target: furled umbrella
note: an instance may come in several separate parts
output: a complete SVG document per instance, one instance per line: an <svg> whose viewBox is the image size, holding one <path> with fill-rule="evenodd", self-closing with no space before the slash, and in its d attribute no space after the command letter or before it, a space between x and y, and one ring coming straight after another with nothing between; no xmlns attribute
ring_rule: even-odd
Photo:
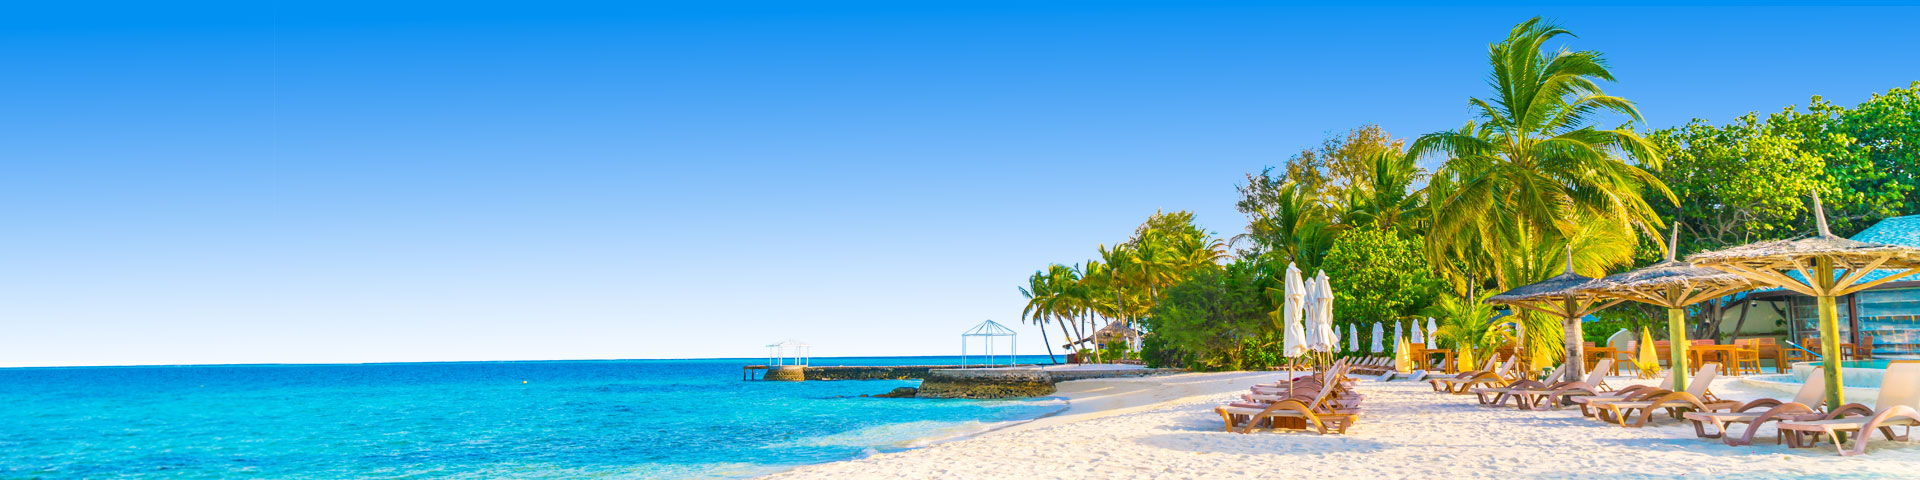
<svg viewBox="0 0 1920 480"><path fill-rule="evenodd" d="M1397 348L1401 341L1405 339L1403 327L1397 320L1394 325L1393 341Z"/></svg>
<svg viewBox="0 0 1920 480"><path fill-rule="evenodd" d="M1296 358L1305 354L1305 336L1302 325L1303 304L1306 290L1301 278L1300 270L1294 264L1290 263L1285 273L1283 311L1283 357Z"/></svg>
<svg viewBox="0 0 1920 480"><path fill-rule="evenodd" d="M1314 310L1314 314L1310 316L1313 321L1308 325L1315 331L1308 336L1313 342L1309 349L1320 352L1330 352L1334 343L1338 340L1332 329L1333 320L1331 312L1331 307L1334 299L1330 287L1330 283L1324 272L1320 271L1312 285L1314 293L1308 298L1312 299L1311 306Z"/></svg>
<svg viewBox="0 0 1920 480"><path fill-rule="evenodd" d="M1816 191L1813 202L1817 235L1809 238L1757 242L1716 251L1693 254L1688 258L1692 263L1738 275L1761 285L1777 286L1816 298L1822 357L1830 362L1840 359L1836 298L1920 273L1920 248L1856 241L1835 236L1829 230L1819 196ZM1844 405L1842 368L1823 368L1827 405ZM1868 281L1864 277L1877 270L1886 270L1886 275Z"/></svg>
<svg viewBox="0 0 1920 480"><path fill-rule="evenodd" d="M1359 331L1358 324L1349 324L1349 335L1348 351L1357 353L1361 351L1361 348L1359 343L1358 332Z"/></svg>
<svg viewBox="0 0 1920 480"><path fill-rule="evenodd" d="M1535 283L1518 287L1488 298L1487 303L1501 304L1537 311L1561 318L1565 337L1565 360L1562 378L1579 378L1584 376L1584 343L1581 319L1591 313L1618 303L1623 300L1598 295L1584 290L1595 279L1574 273L1572 250L1570 245L1567 250L1567 260L1565 273ZM1529 361L1530 355L1524 354L1524 349L1516 348L1516 355L1521 355L1523 366ZM1515 326L1523 326L1518 318L1514 318ZM1518 343L1524 347L1524 338L1519 338Z"/></svg>
<svg viewBox="0 0 1920 480"><path fill-rule="evenodd" d="M1430 340L1432 340L1437 344L1437 339L1433 337L1436 334L1437 330L1436 324L1433 318L1429 316L1427 323L1427 332Z"/></svg>
<svg viewBox="0 0 1920 480"><path fill-rule="evenodd" d="M1319 312L1316 307L1318 291L1315 278L1308 276L1304 282L1305 296L1303 304L1303 318L1302 325L1303 329L1302 344L1307 353L1318 351L1317 345L1320 341L1319 337L1319 330L1316 324Z"/></svg>
<svg viewBox="0 0 1920 480"><path fill-rule="evenodd" d="M1583 291L1597 295L1657 305L1667 309L1670 346L1670 362L1675 391L1686 389L1688 348L1685 324L1685 308L1689 305L1753 288L1752 283L1741 276L1676 260L1679 224L1675 223L1664 262L1598 279L1583 287Z"/></svg>
<svg viewBox="0 0 1920 480"><path fill-rule="evenodd" d="M1422 328L1419 322L1416 321L1411 324L1411 343L1420 344L1426 344L1425 336L1423 335Z"/></svg>
<svg viewBox="0 0 1920 480"><path fill-rule="evenodd" d="M1383 341L1384 333L1383 327L1381 323L1377 322L1373 325L1371 339L1371 351L1374 353L1380 353L1384 351Z"/></svg>

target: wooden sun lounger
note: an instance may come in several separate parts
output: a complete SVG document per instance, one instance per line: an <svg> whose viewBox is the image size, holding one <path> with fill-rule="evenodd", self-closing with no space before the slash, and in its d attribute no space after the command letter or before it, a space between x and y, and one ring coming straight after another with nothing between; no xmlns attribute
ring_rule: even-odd
<svg viewBox="0 0 1920 480"><path fill-rule="evenodd" d="M1699 438L1717 438L1729 446L1750 445L1759 427L1769 422L1818 413L1824 404L1824 379L1818 366L1789 402L1766 398L1751 401L1725 412L1686 412L1682 417L1692 422ZM1728 429L1728 425L1743 424L1747 426L1743 435L1736 437ZM1710 423L1715 427L1710 433L1705 427Z"/></svg>
<svg viewBox="0 0 1920 480"><path fill-rule="evenodd" d="M1668 392L1674 384L1671 369L1654 386L1640 385L1632 385L1608 392L1570 393L1548 398L1548 403L1556 405L1565 400L1579 406L1583 416L1592 417L1596 414L1594 408L1601 404L1611 402L1638 400L1650 393Z"/></svg>
<svg viewBox="0 0 1920 480"><path fill-rule="evenodd" d="M1686 410L1710 412L1729 409L1738 406L1739 402L1722 400L1712 396L1709 386L1716 377L1719 363L1706 363L1701 366L1696 377L1690 381L1685 392L1666 392L1648 396L1636 401L1608 402L1597 404L1596 418L1625 427L1643 427L1656 410L1665 408L1676 419L1681 418L1681 413ZM1635 412L1641 413L1636 420L1632 420Z"/></svg>
<svg viewBox="0 0 1920 480"><path fill-rule="evenodd" d="M1890 364L1883 376L1879 395L1875 403L1877 410L1861 404L1850 404L1834 409L1825 419L1809 421L1783 421L1776 423L1780 433L1792 448L1808 447L1824 437L1833 439L1837 453L1843 456L1859 455L1866 451L1872 432L1879 431L1885 439L1905 441L1909 435L1896 435L1891 428L1895 426L1907 427L1920 426L1920 411L1915 408L1920 402L1920 363L1897 363ZM1840 440L1840 433L1853 433L1853 448L1847 449Z"/></svg>
<svg viewBox="0 0 1920 480"><path fill-rule="evenodd" d="M1520 389L1508 391L1506 396L1514 401L1517 408L1524 410L1536 410L1541 404L1557 409L1560 405L1559 399L1574 395L1598 395L1612 390L1604 381L1606 373L1612 365L1613 358L1602 358L1584 380L1559 383L1536 389ZM1496 402L1495 406L1501 405Z"/></svg>
<svg viewBox="0 0 1920 480"><path fill-rule="evenodd" d="M1478 402L1482 405L1498 405L1503 404L1512 392L1521 390L1546 388L1563 383L1558 381L1566 369L1566 365L1564 363L1540 380L1521 379L1500 387L1490 387L1474 388L1469 390L1476 395ZM1551 385L1547 381L1557 382Z"/></svg>
<svg viewBox="0 0 1920 480"><path fill-rule="evenodd" d="M1215 411L1222 416L1227 431L1232 432L1237 426L1241 433L1248 433L1256 426L1280 417L1293 417L1301 419L1319 433L1344 433L1359 416L1358 408L1338 408L1329 404L1329 399L1338 387L1334 385L1325 385L1310 400L1299 397L1292 397L1268 404L1233 404L1216 407Z"/></svg>
<svg viewBox="0 0 1920 480"><path fill-rule="evenodd" d="M1466 378L1442 378L1433 380L1433 387L1438 391L1453 394L1468 394L1468 388L1478 385L1484 385L1504 381L1511 381L1512 371L1517 362L1517 357L1510 357L1497 370L1478 373Z"/></svg>
<svg viewBox="0 0 1920 480"><path fill-rule="evenodd" d="M1468 380L1480 375L1493 372L1499 365L1497 355L1488 359L1487 363L1479 370L1459 373L1451 377L1439 377L1426 379L1437 393L1448 393L1457 382ZM1510 357L1508 361L1509 366L1513 362L1514 358Z"/></svg>

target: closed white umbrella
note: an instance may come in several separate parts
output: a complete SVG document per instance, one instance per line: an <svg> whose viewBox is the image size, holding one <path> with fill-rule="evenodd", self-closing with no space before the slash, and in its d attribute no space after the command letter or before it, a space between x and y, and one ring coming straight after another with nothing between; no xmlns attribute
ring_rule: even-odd
<svg viewBox="0 0 1920 480"><path fill-rule="evenodd" d="M1432 337L1437 330L1437 327L1433 318L1429 317L1427 324L1427 329L1429 337Z"/></svg>
<svg viewBox="0 0 1920 480"><path fill-rule="evenodd" d="M1314 317L1316 321L1315 325L1319 331L1316 335L1311 335L1316 341L1316 351L1327 352L1331 351L1334 344L1338 342L1338 338L1333 330L1333 320L1332 309L1334 299L1329 280L1323 269L1317 272L1318 279L1315 283L1320 297L1315 305L1318 311Z"/></svg>
<svg viewBox="0 0 1920 480"><path fill-rule="evenodd" d="M1302 323L1303 304L1306 290L1301 278L1301 272L1294 264L1290 263L1285 274L1283 310L1283 356L1290 358L1298 357L1306 353L1305 335Z"/></svg>
<svg viewBox="0 0 1920 480"><path fill-rule="evenodd" d="M1427 343L1423 334L1420 323L1416 321L1412 325L1412 338L1411 343L1417 343L1422 344Z"/></svg>
<svg viewBox="0 0 1920 480"><path fill-rule="evenodd" d="M1372 334L1371 351L1375 353L1379 353L1384 351L1383 342L1384 331L1381 323L1377 322L1373 325Z"/></svg>
<svg viewBox="0 0 1920 480"><path fill-rule="evenodd" d="M1394 333L1393 340L1397 346L1400 341L1405 339L1404 331L1402 325L1396 321L1394 328Z"/></svg>
<svg viewBox="0 0 1920 480"><path fill-rule="evenodd" d="M1354 352L1360 352L1361 349L1358 338L1358 324L1350 324L1349 327L1350 338L1348 350Z"/></svg>
<svg viewBox="0 0 1920 480"><path fill-rule="evenodd" d="M1305 280L1305 294L1303 308L1303 328L1302 345L1308 352L1321 351L1318 346L1321 341L1317 324L1320 311L1316 306L1319 304L1317 278L1309 277Z"/></svg>

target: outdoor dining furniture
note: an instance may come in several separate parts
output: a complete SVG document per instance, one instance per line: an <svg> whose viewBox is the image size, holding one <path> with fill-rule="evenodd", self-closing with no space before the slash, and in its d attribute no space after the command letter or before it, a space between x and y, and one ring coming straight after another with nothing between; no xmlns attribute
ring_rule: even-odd
<svg viewBox="0 0 1920 480"><path fill-rule="evenodd" d="M1602 347L1591 345L1585 346L1585 360L1589 368L1593 368L1602 358L1616 358L1620 352L1619 349L1611 347ZM1621 362L1617 361L1610 364L1609 369L1611 375L1619 376L1619 365Z"/></svg>
<svg viewBox="0 0 1920 480"><path fill-rule="evenodd" d="M1712 362L1724 365L1731 365L1735 351L1744 348L1738 345L1696 344L1689 347L1689 351L1691 363L1690 368L1697 371L1698 365L1703 365L1709 357L1716 361Z"/></svg>

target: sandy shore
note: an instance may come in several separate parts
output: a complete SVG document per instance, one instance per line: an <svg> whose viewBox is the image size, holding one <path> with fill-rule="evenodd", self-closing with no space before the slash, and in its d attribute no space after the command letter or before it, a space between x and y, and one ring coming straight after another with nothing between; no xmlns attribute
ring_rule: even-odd
<svg viewBox="0 0 1920 480"><path fill-rule="evenodd" d="M1691 426L1659 416L1644 429L1623 428L1580 417L1577 410L1534 412L1480 407L1471 397L1435 394L1423 383L1362 381L1357 389L1368 396L1365 416L1346 436L1305 433L1225 433L1211 407L1234 397L1250 384L1271 381L1276 373L1216 373L1065 382L1060 389L1071 405L1064 413L973 438L855 460L804 467L768 477L781 479L906 478L1385 478L1672 478L1920 478L1920 445L1880 441L1863 457L1838 457L1830 447L1795 450L1762 442L1750 447L1728 447L1716 441L1695 438ZM1724 398L1740 400L1791 395L1722 378L1712 390ZM1755 438L1773 438L1769 427Z"/></svg>

